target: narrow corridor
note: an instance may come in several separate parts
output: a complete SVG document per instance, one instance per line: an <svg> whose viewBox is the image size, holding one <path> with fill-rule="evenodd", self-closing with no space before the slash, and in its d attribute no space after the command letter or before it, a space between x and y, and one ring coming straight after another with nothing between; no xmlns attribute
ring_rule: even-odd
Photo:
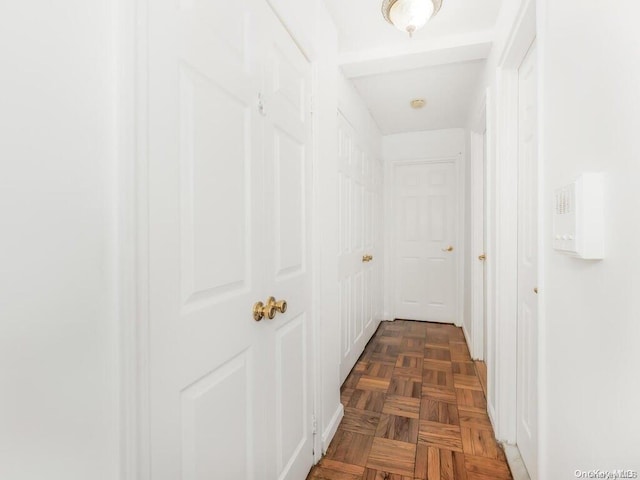
<svg viewBox="0 0 640 480"><path fill-rule="evenodd" d="M486 399L461 329L448 325L398 320L394 322L383 322L342 387L342 402L345 407L345 415L325 457L310 473L308 480L506 480L512 478L502 449L496 441L486 410Z"/></svg>

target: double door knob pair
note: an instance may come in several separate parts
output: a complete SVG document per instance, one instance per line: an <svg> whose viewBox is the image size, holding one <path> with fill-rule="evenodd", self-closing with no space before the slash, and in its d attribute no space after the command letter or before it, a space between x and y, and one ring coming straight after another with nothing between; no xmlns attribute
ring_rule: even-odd
<svg viewBox="0 0 640 480"><path fill-rule="evenodd" d="M254 320L259 321L266 317L271 320L275 318L276 313L285 313L287 309L287 302L284 300L276 301L275 297L269 297L265 305L263 302L258 302L254 305L253 310L253 314Z"/></svg>

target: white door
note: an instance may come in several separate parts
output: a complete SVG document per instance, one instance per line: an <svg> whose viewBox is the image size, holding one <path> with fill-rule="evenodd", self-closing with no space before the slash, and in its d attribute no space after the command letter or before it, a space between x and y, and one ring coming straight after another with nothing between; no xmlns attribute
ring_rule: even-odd
<svg viewBox="0 0 640 480"><path fill-rule="evenodd" d="M297 131L290 137L304 146L279 148L279 156L262 153L270 141L272 125L285 123L290 116L275 98L297 83L301 90L290 102L302 102L301 109L308 109L307 73L279 68L279 88L264 80L276 67L266 61L277 44L287 59L297 61L271 13L260 0L240 0L229 4L223 17L216 4L195 0L160 0L149 3L149 197L150 431L151 479L297 479L303 463L311 467L311 412L309 406L310 375L308 298L307 227L306 205L309 183L306 174L299 175L294 186L269 174L274 163L286 170L296 162L298 171L309 172L308 138ZM271 295L289 300L290 310L272 320L254 321L251 306ZM288 219L286 253L281 253L283 214ZM279 208L278 199L296 200L302 208ZM272 99L272 115L257 102L262 91L263 104ZM300 284L294 289L281 278L288 275ZM306 123L309 117L298 113L299 123ZM283 421L284 407L291 418ZM278 252L282 255L274 262L270 260Z"/></svg>
<svg viewBox="0 0 640 480"><path fill-rule="evenodd" d="M405 319L454 323L457 312L456 304L457 262L458 252L456 246L458 220L456 166L452 160L436 163L425 163L396 166L394 170L394 219L395 249L393 263L395 282L395 317Z"/></svg>
<svg viewBox="0 0 640 480"><path fill-rule="evenodd" d="M266 53L264 102L265 126L265 168L262 180L266 193L261 214L265 223L257 236L263 243L267 255L261 260L266 268L265 291L288 304L287 311L265 325L268 329L260 333L269 345L268 356L259 360L267 366L267 380L269 384L265 397L261 399L267 405L269 432L268 444L260 446L276 459L275 470L265 470L263 474L266 479L295 480L305 478L313 463L313 436L312 355L310 250L311 244L310 223L312 171L310 161L312 157L311 86L311 66L275 15L268 15L269 34L265 41Z"/></svg>
<svg viewBox="0 0 640 480"><path fill-rule="evenodd" d="M538 305L537 300L538 237L537 226L538 217L537 206L538 165L537 160L537 88L536 49L533 45L519 68L519 109L518 170L519 174L518 191L518 285L517 364L517 443L522 457L532 479L537 479L537 334Z"/></svg>
<svg viewBox="0 0 640 480"><path fill-rule="evenodd" d="M382 263L379 246L381 241L382 185L382 167L379 161L369 154L365 139L358 133L344 116L338 112L339 174L339 223L340 249L338 261L340 304L341 344L341 364L340 369L341 381L344 381L359 357L377 326L374 321L380 311Z"/></svg>

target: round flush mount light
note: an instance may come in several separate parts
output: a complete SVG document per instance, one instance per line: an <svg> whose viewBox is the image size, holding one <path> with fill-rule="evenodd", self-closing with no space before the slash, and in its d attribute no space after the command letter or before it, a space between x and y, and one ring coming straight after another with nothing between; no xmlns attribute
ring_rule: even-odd
<svg viewBox="0 0 640 480"><path fill-rule="evenodd" d="M411 36L416 31L423 27L427 23L429 19L436 15L441 8L443 0L383 0L382 11L384 18L390 23L400 30L405 31Z"/></svg>
<svg viewBox="0 0 640 480"><path fill-rule="evenodd" d="M413 109L422 109L426 104L426 100L424 99L415 99L411 101L410 104Z"/></svg>

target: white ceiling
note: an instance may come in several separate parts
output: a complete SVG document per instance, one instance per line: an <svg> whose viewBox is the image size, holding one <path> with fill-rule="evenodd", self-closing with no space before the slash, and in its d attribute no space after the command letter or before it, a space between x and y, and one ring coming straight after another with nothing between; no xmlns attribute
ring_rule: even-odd
<svg viewBox="0 0 640 480"><path fill-rule="evenodd" d="M412 39L385 21L381 12L382 0L324 0L339 30L339 62L343 72L355 85L384 135L403 132L466 127L473 96L481 78L486 58L490 53L495 24L503 0L443 0L443 8L425 27L417 32ZM425 98L428 103L423 110L412 110L408 104L413 98Z"/></svg>
<svg viewBox="0 0 640 480"><path fill-rule="evenodd" d="M450 36L462 35L472 32L492 30L494 26L501 4L501 0L444 0L442 9L425 27L417 32L412 39L385 21L381 12L382 0L324 0L338 28L340 37L340 51L345 52L363 50L380 47L399 46L408 46L413 41L428 41Z"/></svg>
<svg viewBox="0 0 640 480"><path fill-rule="evenodd" d="M457 63L406 71L361 77L352 80L378 125L383 135L414 131L431 130L449 128L460 128L466 125L473 94L482 74L485 61L479 60L470 62ZM410 107L410 100L423 97L428 103L423 109L415 110Z"/></svg>

